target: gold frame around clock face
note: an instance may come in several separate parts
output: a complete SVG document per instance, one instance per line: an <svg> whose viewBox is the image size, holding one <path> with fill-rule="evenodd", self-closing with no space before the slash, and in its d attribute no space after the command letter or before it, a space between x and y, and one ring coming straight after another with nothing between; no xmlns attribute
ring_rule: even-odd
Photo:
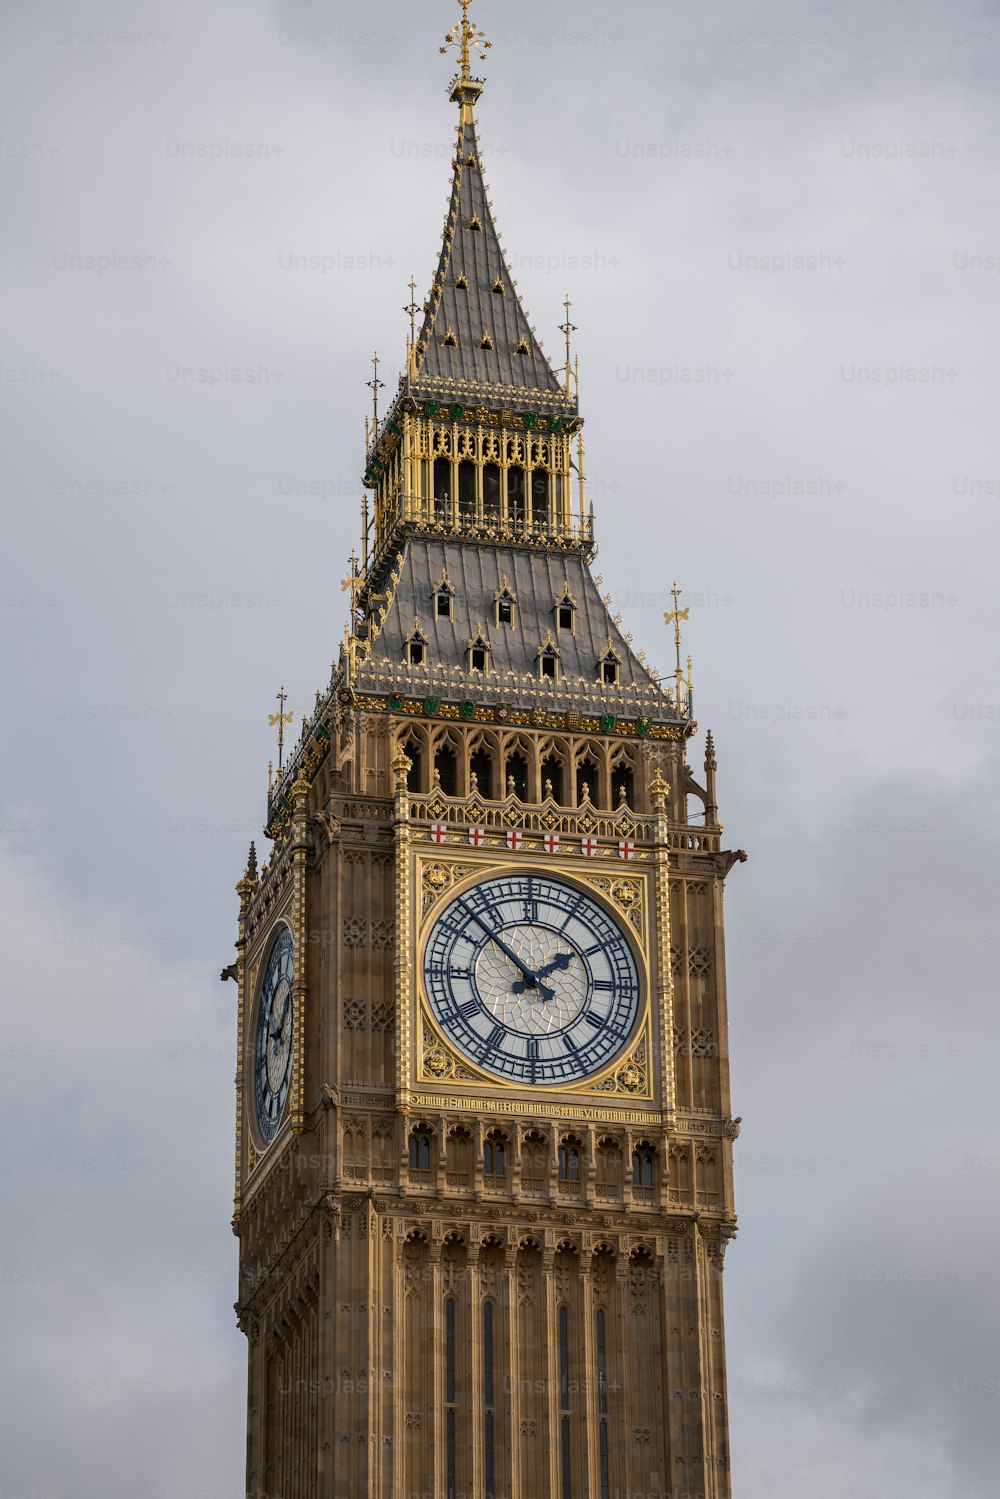
<svg viewBox="0 0 1000 1499"><path fill-rule="evenodd" d="M634 934L600 891L563 868L516 865L475 871L455 882L427 914L417 954L417 986L434 1028L463 1059L494 1086L558 1090L588 1087L620 1062L645 1026L648 1010L648 969L644 953Z"/></svg>

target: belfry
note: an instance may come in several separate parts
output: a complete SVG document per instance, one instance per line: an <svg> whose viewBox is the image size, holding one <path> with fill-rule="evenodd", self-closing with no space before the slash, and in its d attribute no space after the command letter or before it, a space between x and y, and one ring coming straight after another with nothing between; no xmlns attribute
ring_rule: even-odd
<svg viewBox="0 0 1000 1499"><path fill-rule="evenodd" d="M248 1339L247 1495L265 1499L729 1499L730 1485L722 1294L724 1248L735 1233L723 930L723 883L741 853L723 850L711 734L697 776L686 755L696 734L690 673L681 665L680 598L671 614L678 669L661 681L601 596L567 304L565 367L552 368L525 313L498 235L483 172L474 110L484 87L471 70L489 43L463 12L448 39L460 61L450 96L459 109L450 203L433 283L423 309L413 302L406 366L381 416L377 365L365 463L366 506L361 549L345 581L349 619L332 678L270 782L265 830L272 852L258 871L254 849L239 885L237 1118L235 1228L241 1257L238 1317Z"/></svg>

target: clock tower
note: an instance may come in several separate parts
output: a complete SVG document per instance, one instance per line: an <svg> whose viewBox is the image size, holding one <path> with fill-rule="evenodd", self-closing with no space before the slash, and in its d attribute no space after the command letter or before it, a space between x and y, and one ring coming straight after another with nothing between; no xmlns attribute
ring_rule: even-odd
<svg viewBox="0 0 1000 1499"><path fill-rule="evenodd" d="M258 872L254 851L239 886L236 1228L240 1249L239 1319L249 1347L247 1493L255 1499L724 1499L730 1495L722 1297L723 1251L735 1231L723 933L723 882L740 854L723 850L711 734L697 776L687 761L696 732L689 670L662 684L601 599L567 311L565 370L553 371L526 316L499 239L482 171L472 59L487 43L464 14L448 38L460 57L451 97L459 112L444 241L421 321L413 304L406 366L386 412L369 427L362 557L351 562L348 629L330 680L268 796L269 859Z"/></svg>

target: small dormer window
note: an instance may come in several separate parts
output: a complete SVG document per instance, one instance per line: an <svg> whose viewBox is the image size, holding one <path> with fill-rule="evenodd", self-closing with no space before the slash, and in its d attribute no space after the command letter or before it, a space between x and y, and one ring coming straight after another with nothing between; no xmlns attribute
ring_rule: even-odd
<svg viewBox="0 0 1000 1499"><path fill-rule="evenodd" d="M468 227L471 232L482 232L482 224L478 216L474 215L470 221Z"/></svg>
<svg viewBox="0 0 1000 1499"><path fill-rule="evenodd" d="M453 330L448 329L442 340L443 347L457 347L458 340Z"/></svg>
<svg viewBox="0 0 1000 1499"><path fill-rule="evenodd" d="M603 685L618 685L621 679L621 657L613 645L609 634L606 646L597 663L598 679Z"/></svg>
<svg viewBox="0 0 1000 1499"><path fill-rule="evenodd" d="M539 674L542 679L556 679L559 673L559 652L549 639L541 647L538 654Z"/></svg>
<svg viewBox="0 0 1000 1499"><path fill-rule="evenodd" d="M450 620L454 618L454 606L455 592L448 580L444 570L434 591L434 613L436 618L440 620Z"/></svg>
<svg viewBox="0 0 1000 1499"><path fill-rule="evenodd" d="M556 629L560 631L575 631L575 625L577 606L577 602L570 591L568 583L565 583L562 592L555 601L554 609Z"/></svg>
<svg viewBox="0 0 1000 1499"><path fill-rule="evenodd" d="M413 627L405 642L405 660L411 666L421 666L425 664L427 656L427 641L420 627L419 620L415 618Z"/></svg>
<svg viewBox="0 0 1000 1499"><path fill-rule="evenodd" d="M489 642L485 637L481 628L478 624L468 646L468 665L470 670L475 671L485 672L488 667L491 649Z"/></svg>
<svg viewBox="0 0 1000 1499"><path fill-rule="evenodd" d="M502 296L505 294L505 287L502 279L498 277L494 282L491 289L494 294Z"/></svg>
<svg viewBox="0 0 1000 1499"><path fill-rule="evenodd" d="M494 596L496 609L496 622L498 626L512 626L515 622L516 597L511 588L505 575L502 579L500 588Z"/></svg>
<svg viewBox="0 0 1000 1499"><path fill-rule="evenodd" d="M484 333L479 348L486 350L491 350L495 347L492 338L489 333Z"/></svg>
<svg viewBox="0 0 1000 1499"><path fill-rule="evenodd" d="M526 339L522 338L515 347L514 352L516 355L527 356L530 352Z"/></svg>
<svg viewBox="0 0 1000 1499"><path fill-rule="evenodd" d="M463 274L459 274L455 282L456 289L463 290L468 290L469 284L467 277Z"/></svg>

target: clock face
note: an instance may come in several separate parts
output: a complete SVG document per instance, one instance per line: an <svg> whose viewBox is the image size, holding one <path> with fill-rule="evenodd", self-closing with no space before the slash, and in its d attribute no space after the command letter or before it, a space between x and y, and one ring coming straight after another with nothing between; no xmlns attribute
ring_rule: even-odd
<svg viewBox="0 0 1000 1499"><path fill-rule="evenodd" d="M588 893L552 877L517 873L487 880L451 900L433 926L424 953L423 976L430 1007L449 1040L476 1065L500 1077L534 1085L563 1085L584 1079L605 1067L626 1044L640 1011L639 970L629 941L614 919Z"/></svg>
<svg viewBox="0 0 1000 1499"><path fill-rule="evenodd" d="M293 946L290 932L283 928L271 951L261 988L258 1005L255 1045L255 1093L258 1130L265 1144L269 1144L276 1133L288 1092L292 1065L292 1036L293 1014L292 988L293 968Z"/></svg>

